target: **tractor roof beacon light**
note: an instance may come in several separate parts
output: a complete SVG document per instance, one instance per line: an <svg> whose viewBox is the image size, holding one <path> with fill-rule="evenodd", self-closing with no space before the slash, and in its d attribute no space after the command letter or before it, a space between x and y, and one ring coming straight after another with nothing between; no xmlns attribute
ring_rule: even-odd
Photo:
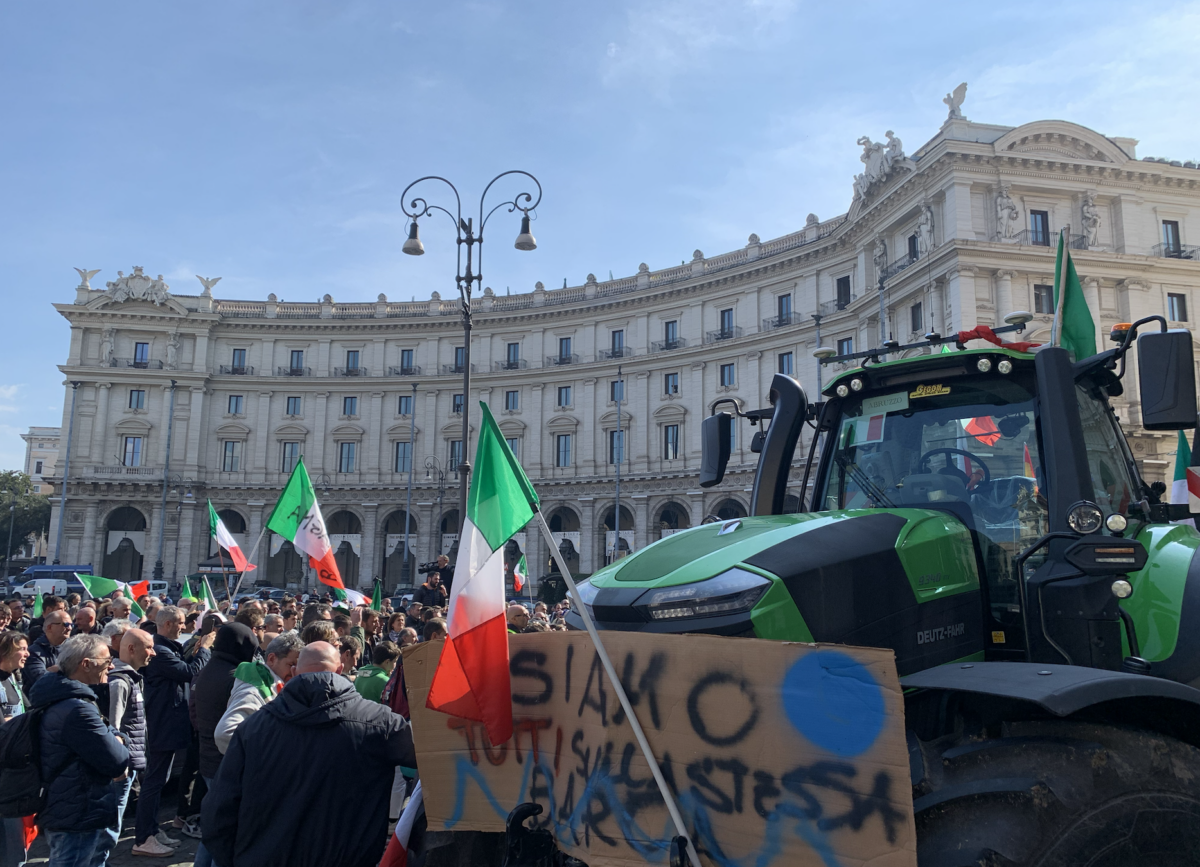
<svg viewBox="0 0 1200 867"><path fill-rule="evenodd" d="M537 246L535 238L532 236L530 226L530 218L527 211L522 216L520 232L516 240L514 245L517 250L526 251L530 251L535 250Z"/></svg>
<svg viewBox="0 0 1200 867"><path fill-rule="evenodd" d="M1112 326L1109 337L1110 341L1117 344L1119 346L1123 344L1128 333L1132 327L1132 323L1118 323Z"/></svg>
<svg viewBox="0 0 1200 867"><path fill-rule="evenodd" d="M1014 311L1004 317L1004 321L1007 325L1014 326L1021 326L1027 323L1033 319L1033 315L1026 311Z"/></svg>
<svg viewBox="0 0 1200 867"><path fill-rule="evenodd" d="M423 255L424 251L423 244L419 238L417 221L414 219L410 225L408 238L404 243L402 247L402 252L406 254L417 256Z"/></svg>
<svg viewBox="0 0 1200 867"><path fill-rule="evenodd" d="M1104 521L1103 513L1096 504L1084 500L1070 507L1067 517L1067 522L1073 531L1082 535L1089 535L1099 531Z"/></svg>
<svg viewBox="0 0 1200 867"><path fill-rule="evenodd" d="M836 354L836 350L830 347L826 347L822 346L814 350L812 354L814 358L820 359L833 358Z"/></svg>

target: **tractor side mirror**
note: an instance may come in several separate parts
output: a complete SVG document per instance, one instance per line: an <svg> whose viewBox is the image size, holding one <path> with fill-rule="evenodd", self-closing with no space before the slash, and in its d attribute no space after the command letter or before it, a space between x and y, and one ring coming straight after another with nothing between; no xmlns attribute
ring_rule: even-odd
<svg viewBox="0 0 1200 867"><path fill-rule="evenodd" d="M1174 430L1191 429L1196 426L1197 408L1195 367L1191 334L1186 329L1142 334L1138 338L1138 364L1143 426L1149 430Z"/></svg>
<svg viewBox="0 0 1200 867"><path fill-rule="evenodd" d="M722 481L731 451L732 413L720 412L705 418L702 424L702 461L700 471L700 485L705 488L714 486Z"/></svg>

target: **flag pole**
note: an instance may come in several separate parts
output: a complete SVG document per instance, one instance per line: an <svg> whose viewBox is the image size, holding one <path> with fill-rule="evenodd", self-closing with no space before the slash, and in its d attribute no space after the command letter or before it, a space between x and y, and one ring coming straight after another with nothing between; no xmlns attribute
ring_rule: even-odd
<svg viewBox="0 0 1200 867"><path fill-rule="evenodd" d="M677 805L663 775L611 660L602 643L590 614L580 598L576 584L561 554L553 543L552 534L541 510L531 503L544 536L548 542L553 557L579 610L583 622L621 705L665 803L678 835L684 837L688 855L693 867L701 867L700 861Z"/></svg>
<svg viewBox="0 0 1200 867"><path fill-rule="evenodd" d="M264 536L267 529L265 523L257 538L255 544L251 550L248 562L253 564L258 548ZM238 580L234 588L234 595L240 589L240 585L245 576L245 572L241 572L239 576Z"/></svg>

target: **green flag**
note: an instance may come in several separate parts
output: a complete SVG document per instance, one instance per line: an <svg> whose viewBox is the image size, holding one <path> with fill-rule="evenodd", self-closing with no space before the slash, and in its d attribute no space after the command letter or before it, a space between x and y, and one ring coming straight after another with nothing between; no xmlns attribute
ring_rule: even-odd
<svg viewBox="0 0 1200 867"><path fill-rule="evenodd" d="M185 576L182 581L181 595L180 599L194 599L193 592L191 588L189 577Z"/></svg>
<svg viewBox="0 0 1200 867"><path fill-rule="evenodd" d="M1178 434L1175 468L1170 499L1171 504L1185 504L1189 503L1187 481L1187 470L1191 463L1191 449L1182 429Z"/></svg>
<svg viewBox="0 0 1200 867"><path fill-rule="evenodd" d="M1095 324L1087 304L1082 287L1069 252L1066 248L1064 234L1060 233L1056 262L1054 293L1058 345L1073 353L1075 360L1082 360L1096 354ZM1065 270L1065 293L1060 300L1060 281Z"/></svg>
<svg viewBox="0 0 1200 867"><path fill-rule="evenodd" d="M371 610L378 612L382 611L382 582L375 581L370 606Z"/></svg>
<svg viewBox="0 0 1200 867"><path fill-rule="evenodd" d="M43 610L44 596L40 593L36 593L34 599L34 603L32 611L32 615L34 618L43 616Z"/></svg>
<svg viewBox="0 0 1200 867"><path fill-rule="evenodd" d="M145 616L144 612L136 600L138 588L146 593L146 582L142 582L136 589L127 583L101 577L76 573L76 576L90 596L98 599L106 597L116 590L122 590L130 603L133 614L140 618Z"/></svg>

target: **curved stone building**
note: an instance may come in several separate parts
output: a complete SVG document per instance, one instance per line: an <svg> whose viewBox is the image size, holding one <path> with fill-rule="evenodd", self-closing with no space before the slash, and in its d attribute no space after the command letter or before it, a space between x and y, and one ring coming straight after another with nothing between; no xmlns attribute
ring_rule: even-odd
<svg viewBox="0 0 1200 867"><path fill-rule="evenodd" d="M314 480L348 585L366 587L378 575L390 590L411 581L403 565L406 497L411 478L410 561L422 563L453 544L458 525L456 463L461 451L461 411L486 400L538 490L558 542L581 574L602 566L613 547L615 459L622 457L621 546L635 550L704 519L745 514L755 459L747 423L737 424L731 470L719 488L699 489L700 423L717 399L734 398L746 409L762 406L773 373L791 373L815 394L819 374L812 353L821 344L846 352L877 346L884 335L906 343L924 334L1000 324L1011 310L1030 310L1032 339L1049 334L1056 234L1069 226L1073 255L1102 340L1113 323L1159 312L1186 326L1200 276L1200 172L1194 164L1137 158L1133 139L1112 138L1064 121L1039 121L1012 128L950 118L931 140L909 155L890 132L885 143L861 138L863 164L847 214L823 220L812 214L796 232L712 257L697 250L686 264L572 287L476 299L470 396L462 396L462 333L457 300L347 302L220 301L206 279L200 295L182 295L137 268L97 290L81 284L73 302L55 305L72 327L62 430L67 431L77 384L69 480L47 479L67 495L62 562L90 563L113 579L150 573L161 547L165 573L183 575L212 553L204 499L211 499L246 548L254 544L294 460L302 454ZM257 555L259 582L307 587L313 578L287 542L267 534ZM1137 430L1132 445L1148 480L1162 480L1173 468L1174 438ZM547 573L550 553L531 527L524 541L534 576ZM1131 387L1120 412L1136 419L1137 396ZM804 496L797 473L788 505L798 509ZM55 505L50 539L65 511ZM164 472L170 430L170 473Z"/></svg>

